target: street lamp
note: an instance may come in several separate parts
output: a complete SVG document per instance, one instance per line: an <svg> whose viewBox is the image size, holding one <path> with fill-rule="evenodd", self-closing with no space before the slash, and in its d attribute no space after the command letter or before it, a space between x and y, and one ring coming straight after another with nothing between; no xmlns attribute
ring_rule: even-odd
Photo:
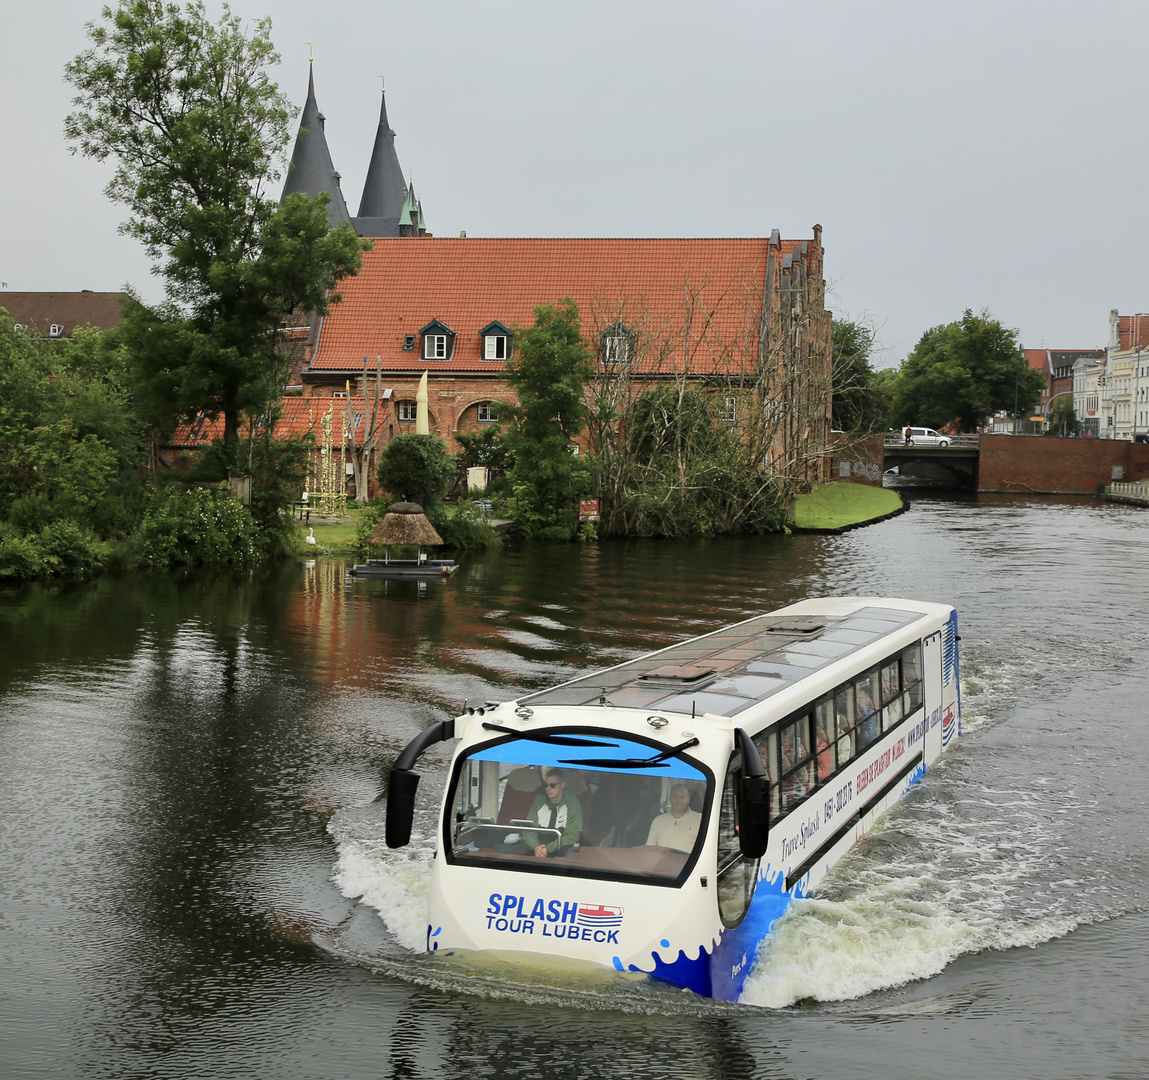
<svg viewBox="0 0 1149 1080"><path fill-rule="evenodd" d="M1051 414L1051 406L1054 400L1060 397L1074 394L1074 390L1069 390L1067 391L1063 391L1053 395L1045 402L1044 416L1048 423L1048 419Z"/></svg>

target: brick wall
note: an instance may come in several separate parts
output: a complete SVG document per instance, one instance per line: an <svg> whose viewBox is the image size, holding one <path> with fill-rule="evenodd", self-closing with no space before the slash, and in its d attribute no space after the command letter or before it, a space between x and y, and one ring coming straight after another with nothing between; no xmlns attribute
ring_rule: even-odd
<svg viewBox="0 0 1149 1080"><path fill-rule="evenodd" d="M977 490L985 492L1022 492L1076 494L1096 494L1101 487L1117 478L1132 482L1149 478L1149 446L1116 440L998 435L983 435L980 440ZM1122 477L1114 477L1114 468L1122 469Z"/></svg>
<svg viewBox="0 0 1149 1080"><path fill-rule="evenodd" d="M882 434L858 437L836 432L832 437L831 451L826 479L829 482L846 481L874 486L882 486L884 439Z"/></svg>

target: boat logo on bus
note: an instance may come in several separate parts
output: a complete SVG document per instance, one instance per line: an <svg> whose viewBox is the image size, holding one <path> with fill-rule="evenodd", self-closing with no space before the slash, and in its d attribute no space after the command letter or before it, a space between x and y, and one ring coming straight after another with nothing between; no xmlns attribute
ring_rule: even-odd
<svg viewBox="0 0 1149 1080"><path fill-rule="evenodd" d="M549 900L513 894L491 893L485 913L488 930L499 933L524 934L545 937L617 944L624 915L624 908L571 901Z"/></svg>

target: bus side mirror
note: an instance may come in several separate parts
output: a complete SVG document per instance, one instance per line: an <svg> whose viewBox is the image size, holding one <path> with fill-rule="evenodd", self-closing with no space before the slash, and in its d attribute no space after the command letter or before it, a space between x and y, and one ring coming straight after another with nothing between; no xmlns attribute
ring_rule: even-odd
<svg viewBox="0 0 1149 1080"><path fill-rule="evenodd" d="M759 859L766 853L769 830L769 798L768 783L764 777L742 776L740 788L739 840L741 853L748 859Z"/></svg>
<svg viewBox="0 0 1149 1080"><path fill-rule="evenodd" d="M760 859L767 850L769 830L769 782L756 747L743 728L736 729L738 746L742 759L742 774L737 791L740 851L746 859Z"/></svg>
<svg viewBox="0 0 1149 1080"><path fill-rule="evenodd" d="M420 779L419 773L393 768L390 773L388 786L385 828L385 838L387 846L394 849L406 846L410 840L412 828L416 793Z"/></svg>
<svg viewBox="0 0 1149 1080"><path fill-rule="evenodd" d="M385 840L388 847L395 849L409 844L412 828L416 793L420 778L413 770L418 759L427 748L436 743L455 738L455 721L451 719L430 725L411 741L399 756L390 772L387 795L387 807L385 827Z"/></svg>

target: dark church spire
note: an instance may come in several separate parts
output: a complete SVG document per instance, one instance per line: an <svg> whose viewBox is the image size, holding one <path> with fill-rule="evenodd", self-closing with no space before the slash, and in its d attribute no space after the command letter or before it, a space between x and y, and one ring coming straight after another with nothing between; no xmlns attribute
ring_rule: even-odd
<svg viewBox="0 0 1149 1080"><path fill-rule="evenodd" d="M385 91L382 95L379 124L358 215L352 222L359 235L369 237L399 236L400 218L405 196L405 186L394 143L395 133L388 124Z"/></svg>
<svg viewBox="0 0 1149 1080"><path fill-rule="evenodd" d="M340 188L340 175L335 171L324 133L324 117L319 111L314 90L313 65L309 60L309 81L308 94L302 114L299 131L280 202L290 194L299 192L309 196L325 193L330 196L328 210L333 228L349 220L349 214L344 196Z"/></svg>

